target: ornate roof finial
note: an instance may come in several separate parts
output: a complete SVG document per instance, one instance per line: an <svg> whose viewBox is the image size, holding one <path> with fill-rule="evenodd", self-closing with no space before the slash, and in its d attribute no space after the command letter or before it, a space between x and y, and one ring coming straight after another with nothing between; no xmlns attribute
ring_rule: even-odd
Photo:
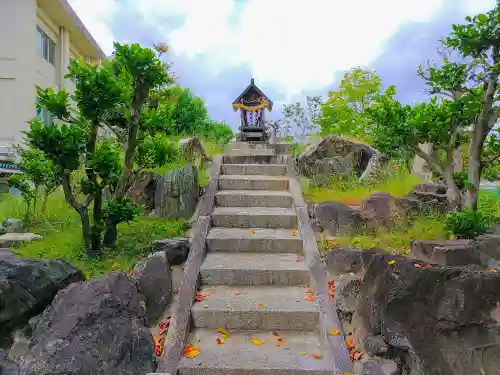
<svg viewBox="0 0 500 375"><path fill-rule="evenodd" d="M254 78L251 78L251 84L254 85Z"/></svg>

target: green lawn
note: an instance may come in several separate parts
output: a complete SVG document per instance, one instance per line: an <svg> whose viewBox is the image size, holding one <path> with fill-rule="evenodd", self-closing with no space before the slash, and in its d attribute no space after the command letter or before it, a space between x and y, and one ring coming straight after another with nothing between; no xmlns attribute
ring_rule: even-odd
<svg viewBox="0 0 500 375"><path fill-rule="evenodd" d="M129 270L142 257L150 252L152 240L161 239L185 235L186 222L182 220L168 220L146 217L138 217L134 222L120 224L116 250L105 250L101 258L93 261L86 259L83 246L79 218L76 212L65 202L62 193L58 192L49 198L45 217L38 211L27 223L27 230L43 236L43 240L36 240L13 251L22 257L47 259L58 258L64 258L80 269L89 277L96 275L108 273L115 270ZM0 221L12 217L22 218L24 214L24 204L21 198L6 195L0 201Z"/></svg>

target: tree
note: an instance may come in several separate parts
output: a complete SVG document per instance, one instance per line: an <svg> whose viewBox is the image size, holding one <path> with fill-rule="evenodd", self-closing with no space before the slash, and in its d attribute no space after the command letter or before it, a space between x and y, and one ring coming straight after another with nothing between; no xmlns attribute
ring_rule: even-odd
<svg viewBox="0 0 500 375"><path fill-rule="evenodd" d="M299 102L283 106L283 113L284 117L281 121L284 123L280 126L284 129L295 130L297 136L301 142L305 142L308 135L314 131L317 127L316 122L318 116L320 112L321 98L320 96L309 97L309 95L306 99L306 108Z"/></svg>
<svg viewBox="0 0 500 375"><path fill-rule="evenodd" d="M337 91L330 91L326 102L321 105L320 114L317 121L321 129L321 135L332 134L346 136L354 136L364 139L369 138L370 132L370 121L365 115L365 110L371 105L373 98L381 91L381 79L374 71L357 67L346 71Z"/></svg>
<svg viewBox="0 0 500 375"><path fill-rule="evenodd" d="M278 133L282 138L287 137L290 131L290 127L289 123L288 123L282 119L278 118L279 119L270 120L266 121L266 125L270 128L272 133L271 136L271 144L275 144L277 143L277 139Z"/></svg>
<svg viewBox="0 0 500 375"><path fill-rule="evenodd" d="M89 256L97 256L102 246L115 246L118 223L132 220L139 210L125 196L135 157L136 150L141 141L140 133L151 123L144 118L154 115L155 107L150 100L152 95L166 89L173 81L168 74L169 66L161 62L157 54L151 49L142 47L138 44L124 45L115 43L115 53L100 66L90 65L80 60L70 62L68 78L74 79L76 88L74 94L70 95L64 90L43 89L38 87L37 107L47 109L57 121L46 126L37 118L30 120L30 131L25 133L30 146L42 152L54 165L61 177L61 181L66 200L78 213L80 217L85 247ZM108 127L123 136L124 150L111 140L98 140L99 129ZM72 180L78 170L83 168L85 173L79 184L83 199L79 199ZM103 199L103 189L111 191L111 199ZM70 98L76 103L76 109L71 108ZM92 216L88 211L92 206Z"/></svg>
<svg viewBox="0 0 500 375"><path fill-rule="evenodd" d="M180 135L185 134L192 135L196 134L196 131L201 122L208 120L208 113L206 108L202 99L193 94L191 90L179 86L175 86L170 91L170 93L174 106L172 118L174 124L173 135Z"/></svg>

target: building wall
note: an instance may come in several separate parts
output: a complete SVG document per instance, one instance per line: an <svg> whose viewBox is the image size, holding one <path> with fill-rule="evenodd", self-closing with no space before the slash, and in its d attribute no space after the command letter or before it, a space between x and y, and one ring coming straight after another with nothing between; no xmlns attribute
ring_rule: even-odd
<svg viewBox="0 0 500 375"><path fill-rule="evenodd" d="M72 39L70 32L56 21L55 17L61 17L60 8L54 13L56 2L45 2L34 0L0 0L0 147L2 142L9 140L17 144L21 142L23 136L22 132L29 128L27 121L36 115L35 103L36 99L36 85L46 88L60 89L65 88L72 93L74 89L74 84L70 79L64 78L68 71L68 65L71 58L82 56L81 50ZM54 65L38 54L38 37L37 26L55 43L55 52ZM81 43L83 34L78 34L76 40ZM41 7L39 3L50 4L45 8ZM91 52L87 46L84 50ZM100 51L95 51L97 57ZM96 58L90 59L93 63Z"/></svg>

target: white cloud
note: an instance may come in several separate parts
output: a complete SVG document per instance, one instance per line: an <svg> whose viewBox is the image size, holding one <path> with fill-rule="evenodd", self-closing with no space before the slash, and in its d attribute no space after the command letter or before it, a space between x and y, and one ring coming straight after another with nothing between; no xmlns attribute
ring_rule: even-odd
<svg viewBox="0 0 500 375"><path fill-rule="evenodd" d="M424 22L432 19L442 6L443 0L271 0L253 0L242 3L235 0L141 0L136 3L137 11L155 30L163 34L175 53L194 60L201 54L214 74L223 72L227 68L244 62L250 66L257 81L263 85L280 86L290 97L307 88L320 87L330 82L334 74L355 65L367 65L377 57L385 41L397 32L400 27L410 22ZM121 4L118 0L72 0L71 4L106 52L112 49L113 36L106 24L106 16ZM466 4L467 13L473 13L490 9L495 4L495 0L468 0ZM168 17L183 17L184 23L174 31L164 20ZM240 12L238 24L231 24L230 18L236 12Z"/></svg>

